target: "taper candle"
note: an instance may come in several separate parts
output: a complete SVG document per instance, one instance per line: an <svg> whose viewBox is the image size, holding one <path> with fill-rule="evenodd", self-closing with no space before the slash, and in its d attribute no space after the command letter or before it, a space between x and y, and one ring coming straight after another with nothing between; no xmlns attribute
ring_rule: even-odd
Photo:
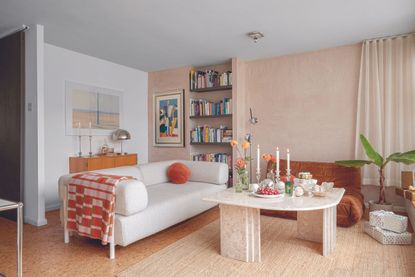
<svg viewBox="0 0 415 277"><path fill-rule="evenodd" d="M290 173L290 153L288 147L287 150L287 175L288 173L289 171Z"/></svg>
<svg viewBox="0 0 415 277"><path fill-rule="evenodd" d="M258 143L257 148L257 172L261 171L260 170L260 147Z"/></svg>
<svg viewBox="0 0 415 277"><path fill-rule="evenodd" d="M275 172L277 177L278 176L280 175L280 160L279 151L279 147L276 147L276 172Z"/></svg>

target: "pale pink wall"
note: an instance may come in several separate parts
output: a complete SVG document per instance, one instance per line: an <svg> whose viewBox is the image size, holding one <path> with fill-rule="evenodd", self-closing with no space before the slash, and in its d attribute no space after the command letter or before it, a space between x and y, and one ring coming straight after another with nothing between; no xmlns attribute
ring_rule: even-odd
<svg viewBox="0 0 415 277"><path fill-rule="evenodd" d="M289 147L292 153L291 159L296 160L323 161L333 161L337 159L344 159L353 158L354 148L357 98L361 44L352 45L299 54L289 55L246 62L246 83L247 99L246 108L251 107L258 118L259 122L254 129L254 144L260 144L263 152L272 152L278 146L283 149L285 159L285 148Z"/></svg>
<svg viewBox="0 0 415 277"><path fill-rule="evenodd" d="M153 120L154 116L153 97L154 93L160 92L164 92L177 89L185 89L185 118L185 126L189 126L188 111L187 107L189 107L189 99L188 95L189 91L189 72L191 68L190 66L177 68L148 73L148 123L149 129L148 136L149 134L148 143L149 141L148 150L148 158L149 162L177 159L189 159L190 155L189 140L188 129L185 128L185 148L170 148L166 147L162 148L153 146L154 130L154 124Z"/></svg>

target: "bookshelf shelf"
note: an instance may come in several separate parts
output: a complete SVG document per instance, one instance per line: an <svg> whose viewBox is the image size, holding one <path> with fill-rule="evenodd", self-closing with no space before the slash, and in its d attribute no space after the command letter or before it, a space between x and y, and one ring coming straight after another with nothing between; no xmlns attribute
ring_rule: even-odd
<svg viewBox="0 0 415 277"><path fill-rule="evenodd" d="M230 146L230 143L228 142L208 142L210 143L206 142L190 142L190 145L215 145Z"/></svg>
<svg viewBox="0 0 415 277"><path fill-rule="evenodd" d="M232 117L232 114L223 114L221 115L216 115L200 116L190 116L190 119L200 119L207 118L205 119L212 118L217 118L228 117Z"/></svg>
<svg viewBox="0 0 415 277"><path fill-rule="evenodd" d="M230 86L220 86L204 88L194 89L190 90L190 92L194 92L199 93L206 92L221 91L228 90L232 91L232 85L228 85Z"/></svg>

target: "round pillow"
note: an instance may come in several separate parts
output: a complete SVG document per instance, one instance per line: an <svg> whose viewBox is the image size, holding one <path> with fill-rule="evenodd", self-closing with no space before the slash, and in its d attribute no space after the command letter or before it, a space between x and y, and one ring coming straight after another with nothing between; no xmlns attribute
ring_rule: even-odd
<svg viewBox="0 0 415 277"><path fill-rule="evenodd" d="M186 165L182 163L177 162L170 165L167 170L167 176L170 181L175 184L183 184L187 182L191 174L190 170Z"/></svg>

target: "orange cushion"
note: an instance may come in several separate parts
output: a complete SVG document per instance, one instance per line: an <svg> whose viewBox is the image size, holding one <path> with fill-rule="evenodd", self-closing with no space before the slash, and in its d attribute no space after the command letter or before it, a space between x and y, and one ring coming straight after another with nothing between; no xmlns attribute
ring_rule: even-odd
<svg viewBox="0 0 415 277"><path fill-rule="evenodd" d="M185 164L176 162L178 163L175 163L171 164L167 170L167 174L168 178L172 183L179 184L183 184L187 182L191 174L190 170Z"/></svg>

